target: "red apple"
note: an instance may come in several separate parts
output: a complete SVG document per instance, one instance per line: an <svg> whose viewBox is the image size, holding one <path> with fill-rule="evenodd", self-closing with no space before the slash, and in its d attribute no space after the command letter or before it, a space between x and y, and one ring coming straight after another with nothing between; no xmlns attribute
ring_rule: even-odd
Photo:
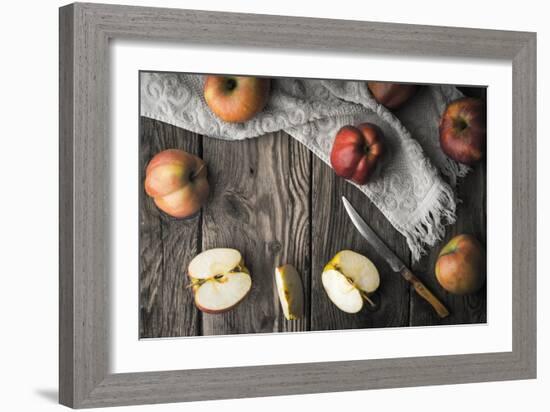
<svg viewBox="0 0 550 412"><path fill-rule="evenodd" d="M413 84L404 84L384 82L375 82L371 81L366 83L376 101L389 109L394 110L399 108L415 94L417 90L417 85Z"/></svg>
<svg viewBox="0 0 550 412"><path fill-rule="evenodd" d="M441 118L439 127L440 141L440 145L445 154L456 161L464 164L471 165L483 159L486 145L486 115L485 104L481 99L466 97L451 102L447 107Z"/></svg>
<svg viewBox="0 0 550 412"><path fill-rule="evenodd" d="M209 192L209 185L207 179L207 170L205 162L198 157L181 150L169 149L156 154L149 163L146 170L145 190L148 195L153 198L157 207L169 215L178 218L184 218L196 214L207 200Z"/></svg>
<svg viewBox="0 0 550 412"><path fill-rule="evenodd" d="M475 237L467 234L461 234L451 239L441 251L435 265L435 271L436 277L441 286L449 292L455 294L462 295L475 293L483 286L486 276L486 261L484 248Z"/></svg>
<svg viewBox="0 0 550 412"><path fill-rule="evenodd" d="M204 97L212 112L221 119L227 122L244 122L250 119L263 109L267 102L269 96L270 86L270 80L265 78L248 77L238 76L212 76L206 78L204 86Z"/></svg>
<svg viewBox="0 0 550 412"><path fill-rule="evenodd" d="M351 180L356 183L361 185L366 183L369 179L383 153L383 136L382 132L376 125L368 123L363 123L356 127L352 126L344 126L338 132L335 138L330 157L332 167L337 175Z"/></svg>

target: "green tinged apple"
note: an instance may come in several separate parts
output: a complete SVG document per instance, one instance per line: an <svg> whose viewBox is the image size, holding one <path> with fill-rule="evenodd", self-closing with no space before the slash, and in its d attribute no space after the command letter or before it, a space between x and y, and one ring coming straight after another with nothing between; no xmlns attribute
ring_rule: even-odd
<svg viewBox="0 0 550 412"><path fill-rule="evenodd" d="M435 272L437 280L444 289L453 294L461 295L472 294L480 290L485 282L486 276L486 255L483 247L475 237L467 234L461 234L451 239L443 248L440 253L435 266Z"/></svg>

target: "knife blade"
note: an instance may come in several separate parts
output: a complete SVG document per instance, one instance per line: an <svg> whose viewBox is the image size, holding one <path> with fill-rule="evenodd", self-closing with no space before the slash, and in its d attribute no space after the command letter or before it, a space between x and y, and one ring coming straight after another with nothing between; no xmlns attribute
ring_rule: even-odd
<svg viewBox="0 0 550 412"><path fill-rule="evenodd" d="M343 195L342 200L346 211L352 222L361 235L365 238L386 261L390 266L394 272L400 272L405 266L402 262L388 247L370 227L353 207L347 199Z"/></svg>
<svg viewBox="0 0 550 412"><path fill-rule="evenodd" d="M410 270L406 266L399 258L379 237L359 214L345 197L342 196L344 207L353 224L359 232L389 265L394 272L399 273L410 283L412 284L416 292L434 308L439 317L444 318L449 315L448 310Z"/></svg>

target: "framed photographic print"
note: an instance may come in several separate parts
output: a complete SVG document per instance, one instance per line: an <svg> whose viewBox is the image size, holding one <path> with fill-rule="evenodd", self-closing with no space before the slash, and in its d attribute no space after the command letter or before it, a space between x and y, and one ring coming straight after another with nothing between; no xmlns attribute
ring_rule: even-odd
<svg viewBox="0 0 550 412"><path fill-rule="evenodd" d="M535 214L536 36L530 33L77 3L60 8L60 403L76 408L533 378L536 374Z"/></svg>

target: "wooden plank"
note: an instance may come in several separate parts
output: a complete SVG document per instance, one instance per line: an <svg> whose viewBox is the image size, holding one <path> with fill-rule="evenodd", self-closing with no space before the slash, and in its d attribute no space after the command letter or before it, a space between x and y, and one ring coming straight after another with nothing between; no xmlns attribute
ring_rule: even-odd
<svg viewBox="0 0 550 412"><path fill-rule="evenodd" d="M486 289L485 285L478 293L468 296L457 296L446 292L438 283L435 277L434 267L440 250L451 238L460 233L468 233L474 235L485 247L486 243L486 165L484 161L475 167L458 185L458 197L461 201L457 208L457 220L455 224L447 227L446 235L443 240L436 245L418 262L411 265L412 270L426 285L434 294L440 298L450 311L450 316L444 319L439 319L431 307L414 292L411 297L411 325L416 326L446 324L459 324L482 323L486 322Z"/></svg>
<svg viewBox="0 0 550 412"><path fill-rule="evenodd" d="M60 375L68 372L68 377L61 380L60 401L72 407L81 405L101 380L106 376L109 366L109 316L112 246L110 211L112 158L112 148L109 137L109 78L107 58L108 40L105 36L96 38L97 32L87 30L92 25L82 8L75 4L60 8L60 103L62 107L60 113L60 195L62 199L60 203L60 236L69 236L60 243L60 314Z"/></svg>
<svg viewBox="0 0 550 412"><path fill-rule="evenodd" d="M99 8L102 12L99 24L107 25L115 36L126 38L130 36L162 41L183 40L203 45L208 44L244 47L280 48L307 51L322 51L326 50L350 53L376 53L399 55L406 55L495 59L512 59L532 33L455 27L446 27L318 18L219 12L128 6L86 4L85 7L95 15Z"/></svg>
<svg viewBox="0 0 550 412"><path fill-rule="evenodd" d="M442 247L454 236L461 233L468 233L474 235L485 247L486 243L486 162L484 161L478 165L463 179L458 181L458 198L462 202L458 203L456 224L447 227L445 238L437 244L418 263L411 263L411 268L440 299L445 303L451 315L444 319L439 319L430 307L414 292L411 297L411 315L410 324L416 326L446 324L461 324L484 323L487 319L486 285L478 293L466 297L449 294L439 285L435 277L435 263ZM486 99L486 88L472 87L463 87L459 89L467 96Z"/></svg>
<svg viewBox="0 0 550 412"><path fill-rule="evenodd" d="M71 225L72 240L70 244L63 243L61 264L71 255L70 267L60 267L61 297L73 305L60 307L74 312L67 316L72 323L60 322L62 350L72 350L72 359L63 358L59 373L75 372L64 383L62 402L71 407L91 407L229 398L282 395L380 388L534 378L536 374L536 37L534 33L490 32L478 30L403 26L398 30L392 25L379 23L373 31L369 23L332 21L328 30L326 20L256 16L252 25L250 16L205 12L199 14L182 11L149 9L77 3L62 9L75 28L72 32L61 31L62 43L74 37L74 58L63 62L61 73L72 73L73 96L64 95L63 105L73 106L69 113L64 106L60 141L73 147L72 152L64 151L60 160L66 173L61 186L72 185L60 195L73 197L72 211L62 216L61 225ZM170 39L215 44L270 46L298 49L323 48L330 51L361 50L374 43L383 53L454 54L470 57L489 56L513 60L513 136L515 149L513 153L513 351L499 353L389 359L176 371L110 374L107 306L109 294L107 274L109 225L105 202L109 195L106 172L109 161L108 126L109 104L108 75L109 65L108 40L122 36L127 39ZM457 45L457 37L461 40L459 50L448 45Z"/></svg>
<svg viewBox="0 0 550 412"><path fill-rule="evenodd" d="M75 377L75 321L79 318L74 317L75 310L74 279L75 264L74 255L75 250L74 245L75 216L74 211L74 164L75 158L74 145L75 81L75 72L74 67L75 59L74 50L75 44L74 7L71 5L60 8L59 13L59 163L59 302L58 310L59 322L59 345L58 349L59 367L58 382L60 403L69 406L75 403L75 388L73 384Z"/></svg>
<svg viewBox="0 0 550 412"><path fill-rule="evenodd" d="M343 207L341 197L345 195L372 227L396 254L407 261L410 256L405 240L391 225L378 209L355 187L335 175L331 168L315 156L313 160L312 211L312 288L311 330L329 330L363 328L401 326L407 325L409 318L409 285L399 275L394 273L388 265L362 237L353 225ZM382 283L373 298L380 303L378 310L373 312L368 310L368 304L357 314L348 314L341 311L330 301L322 285L321 274L324 266L339 250L350 249L369 257L379 269Z"/></svg>
<svg viewBox="0 0 550 412"><path fill-rule="evenodd" d="M214 315L203 314L203 334L209 335L300 330L308 330L308 318L298 321L287 322L282 315L274 282L274 267L284 263L294 264L303 277L305 290L309 290L310 258L310 154L306 148L282 132L247 141L231 142L203 137L203 158L207 162L212 190L210 200L204 209L202 235L202 250L217 247L230 247L240 250L252 275L253 285L249 296L235 308L227 313ZM305 307L309 307L308 296Z"/></svg>
<svg viewBox="0 0 550 412"><path fill-rule="evenodd" d="M200 215L184 220L172 218L159 210L144 191L145 168L152 157L160 151L171 148L176 148L200 155L200 136L174 126L165 123L142 117L140 124L140 232L139 236L140 248L140 338L152 338L178 336L194 336L200 333L200 315L194 304L191 290L187 288L186 269L190 260L197 254L200 222Z"/></svg>

